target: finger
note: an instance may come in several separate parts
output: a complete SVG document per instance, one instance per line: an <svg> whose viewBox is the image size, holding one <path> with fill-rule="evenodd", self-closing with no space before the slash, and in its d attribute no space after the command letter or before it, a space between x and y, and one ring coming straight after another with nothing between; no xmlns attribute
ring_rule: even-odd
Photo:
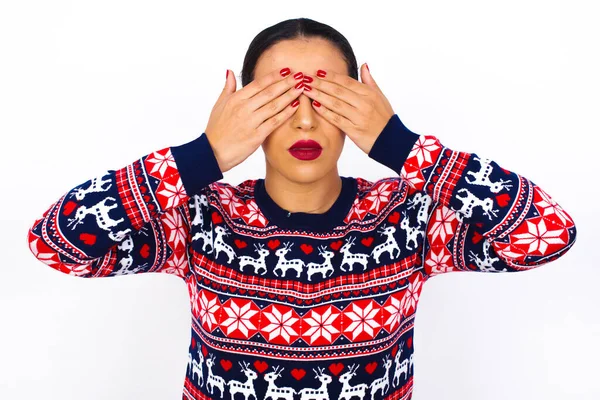
<svg viewBox="0 0 600 400"><path fill-rule="evenodd" d="M274 83L261 91L251 98L246 100L247 102L246 109L252 112L256 111L275 101L281 97L284 97L283 102L291 102L294 97L290 98L286 94L302 87L303 79L304 76L302 72L297 73L289 76L283 80ZM278 107L270 105L275 109ZM265 117L266 118L271 116L272 114Z"/></svg>
<svg viewBox="0 0 600 400"><path fill-rule="evenodd" d="M362 82L366 84L370 87L374 88L382 95L384 95L382 91L371 74L367 64L365 62L361 67L360 71L361 75Z"/></svg>
<svg viewBox="0 0 600 400"><path fill-rule="evenodd" d="M352 121L341 115L329 109L318 101L311 101L313 108L329 122L344 132L350 132L354 131L358 128ZM303 94L307 94L306 90ZM319 106L316 105L319 104Z"/></svg>
<svg viewBox="0 0 600 400"><path fill-rule="evenodd" d="M292 104L288 104L282 111L275 115L269 118L260 125L258 126L257 130L259 137L263 140L271 133L286 122L299 108L298 104L293 105L293 101Z"/></svg>
<svg viewBox="0 0 600 400"><path fill-rule="evenodd" d="M294 76L289 68L284 68L272 71L265 75L255 79L238 92L239 100L247 100L256 96L257 94L262 92L267 88L279 83L281 84L273 88L278 89L280 93L274 95L275 97L286 90L285 83L288 82L288 89L294 81L293 75ZM256 106L257 109L259 106Z"/></svg>
<svg viewBox="0 0 600 400"><path fill-rule="evenodd" d="M213 108L219 107L231 94L235 93L237 85L236 81L235 76L231 70L227 69L227 73L224 86Z"/></svg>
<svg viewBox="0 0 600 400"><path fill-rule="evenodd" d="M337 97L334 97L310 85L311 89L305 88L303 93L308 97L326 107L331 111L351 121L355 117L359 115L360 108L349 104Z"/></svg>
<svg viewBox="0 0 600 400"><path fill-rule="evenodd" d="M370 94L368 85L360 82L350 76L331 71L327 71L324 76L318 73L315 75L305 75L314 78L313 85L322 91L341 98L350 104L357 106L353 103L360 101L361 97L367 96Z"/></svg>
<svg viewBox="0 0 600 400"><path fill-rule="evenodd" d="M254 112L252 113L250 123L254 126L260 125L262 123L275 115L288 106L303 92L304 88L303 82L299 81L297 84L282 95L272 100Z"/></svg>

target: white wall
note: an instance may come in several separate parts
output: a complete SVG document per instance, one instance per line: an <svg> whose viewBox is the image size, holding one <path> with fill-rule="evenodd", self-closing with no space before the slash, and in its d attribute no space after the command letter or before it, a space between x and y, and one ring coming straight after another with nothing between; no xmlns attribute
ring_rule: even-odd
<svg viewBox="0 0 600 400"><path fill-rule="evenodd" d="M592 250L597 246L599 188L597 169L600 100L597 15L591 1L513 0L498 2L476 0L434 1L293 2L269 1L232 2L104 0L7 1L0 5L0 120L2 188L0 198L0 251L0 399L180 399L187 360L191 318L185 284L176 278L153 274L91 280L68 277L35 260L27 246L27 230L46 208L66 191L102 171L120 167L151 151L192 140L204 131L210 111L223 86L227 67L239 75L247 45L261 29L287 18L308 17L332 25L350 39L360 64L367 61L376 80L405 124L418 133L436 135L447 147L486 156L536 182L572 215L579 231L576 245L564 257L538 269L515 274L454 273L436 277L425 285L419 307L415 331L416 354L414 400L493 399L599 399L598 359L600 355L599 263ZM376 179L394 172L372 161L348 139L340 164L340 174ZM242 165L226 173L223 180L234 184L265 174L261 148Z"/></svg>

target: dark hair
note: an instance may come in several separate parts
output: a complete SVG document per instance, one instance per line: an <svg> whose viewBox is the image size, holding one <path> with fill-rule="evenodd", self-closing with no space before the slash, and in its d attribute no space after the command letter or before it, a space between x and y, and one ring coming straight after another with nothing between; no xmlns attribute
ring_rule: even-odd
<svg viewBox="0 0 600 400"><path fill-rule="evenodd" d="M297 18L295 19L290 19L280 22L261 31L252 41L249 46L244 59L241 77L242 86L245 86L254 80L254 75L256 64L262 53L274 45L285 40L309 38L314 37L325 39L340 50L347 65L348 71L348 75L357 80L358 80L358 70L356 58L351 46L346 38L339 32L333 28L325 24L306 18Z"/></svg>

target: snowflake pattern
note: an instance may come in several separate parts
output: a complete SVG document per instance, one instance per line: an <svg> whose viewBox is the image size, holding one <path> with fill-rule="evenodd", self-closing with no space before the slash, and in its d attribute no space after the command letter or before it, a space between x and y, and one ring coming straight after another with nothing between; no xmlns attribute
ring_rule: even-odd
<svg viewBox="0 0 600 400"><path fill-rule="evenodd" d="M239 337L245 339L247 339L254 335L258 330L258 318L255 317L259 314L259 311L255 304L251 301L245 301L238 299L232 298L222 305L222 314L225 318L220 325L228 336L233 337Z"/></svg>
<svg viewBox="0 0 600 400"><path fill-rule="evenodd" d="M187 237L187 233L184 226L183 221L181 214L174 209L171 210L163 214L162 221L164 225L168 231L168 239L172 246L174 250L185 247Z"/></svg>
<svg viewBox="0 0 600 400"><path fill-rule="evenodd" d="M435 248L431 248L425 261L425 265L427 270L431 275L446 272L453 271L451 256L446 247L442 245L440 246L436 246L438 253L434 252Z"/></svg>
<svg viewBox="0 0 600 400"><path fill-rule="evenodd" d="M309 328L305 330L302 335L311 345L326 344L331 344L339 336L341 327L340 323L341 319L341 313L334 306L326 306L313 309L303 318L303 328Z"/></svg>
<svg viewBox="0 0 600 400"><path fill-rule="evenodd" d="M573 221L570 217L556 201L549 196L545 191L538 186L534 184L534 189L535 193L542 199L534 203L534 204L542 216L546 217L554 215L561 221L563 226L568 228L574 225Z"/></svg>
<svg viewBox="0 0 600 400"><path fill-rule="evenodd" d="M345 328L343 333L350 333L349 340L356 341L360 336L362 340L374 338L380 329L381 328L380 307L376 302L370 300L365 303L360 301L354 302L344 310L344 315L349 322Z"/></svg>
<svg viewBox="0 0 600 400"><path fill-rule="evenodd" d="M428 233L430 236L431 243L435 243L439 239L444 244L452 237L456 224L457 219L456 217L456 213L449 208L442 205L441 207L437 208L433 214L431 226Z"/></svg>
<svg viewBox="0 0 600 400"><path fill-rule="evenodd" d="M431 136L421 135L414 145L410 153L409 154L408 158L416 158L417 164L421 169L424 165L426 160L428 166L433 163L432 153L440 149L441 148L438 142L435 138Z"/></svg>
<svg viewBox="0 0 600 400"><path fill-rule="evenodd" d="M419 294L422 288L424 282L422 278L422 273L415 274L414 280L410 281L402 300L402 310L405 316L410 315L411 312L416 310L416 306L418 302L419 298Z"/></svg>
<svg viewBox="0 0 600 400"><path fill-rule="evenodd" d="M166 263L164 272L168 273L173 274L180 277L185 277L188 271L188 260L187 255L185 251L181 251L179 252L174 252L170 258Z"/></svg>
<svg viewBox="0 0 600 400"><path fill-rule="evenodd" d="M424 183L424 180L420 169L409 170L409 164L404 164L402 171L402 175L404 178L412 187L420 189Z"/></svg>
<svg viewBox="0 0 600 400"><path fill-rule="evenodd" d="M261 227L265 227L268 221L259 208L255 200L252 199L246 203L246 208L247 212L243 214L243 218L245 222L249 225L253 225Z"/></svg>
<svg viewBox="0 0 600 400"><path fill-rule="evenodd" d="M146 167L149 169L149 174L150 174L159 178L162 179L166 176L170 175L176 171L176 162L169 148L165 150L154 152L148 156L145 160ZM169 174L166 172L169 171Z"/></svg>
<svg viewBox="0 0 600 400"><path fill-rule="evenodd" d="M245 207L244 203L236 194L234 190L231 186L227 185L219 185L217 188L222 206L226 209L229 215L233 218L239 218L241 214Z"/></svg>
<svg viewBox="0 0 600 400"><path fill-rule="evenodd" d="M367 195L364 200L366 204L367 211L373 214L378 214L381 210L389 201L393 191L392 183L383 181L374 187Z"/></svg>
<svg viewBox="0 0 600 400"><path fill-rule="evenodd" d="M388 314L387 318L384 318L384 327L388 332L392 333L397 326L398 328L403 317L402 308L402 300L395 295L393 295L388 298L383 308Z"/></svg>
<svg viewBox="0 0 600 400"><path fill-rule="evenodd" d="M345 219L345 222L348 223L353 220L357 220L362 221L364 217L368 211L364 207L365 202L357 197L356 197L348 214Z"/></svg>
<svg viewBox="0 0 600 400"><path fill-rule="evenodd" d="M211 332L216 328L217 324L217 320L216 315L220 308L218 297L214 294L209 294L209 292L202 290L199 295L198 299L199 309L198 316L204 328Z"/></svg>
<svg viewBox="0 0 600 400"><path fill-rule="evenodd" d="M260 320L265 321L265 325L260 330L263 335L270 342L275 342L276 339L281 339L284 344L289 344L299 337L299 324L296 323L301 320L292 308L286 308L280 311L281 306L272 305L267 309L263 310L262 314L263 318Z"/></svg>
<svg viewBox="0 0 600 400"><path fill-rule="evenodd" d="M527 249L527 253L533 254L536 252L541 255L545 255L549 245L554 244L565 244L566 242L562 238L565 229L548 230L544 219L540 217L540 218L528 220L526 222L528 231L525 233L514 234L510 237L517 240L512 241L514 245L530 245Z"/></svg>
<svg viewBox="0 0 600 400"><path fill-rule="evenodd" d="M187 198L187 194L184 187L181 179L177 177L177 181L174 183L170 183L165 180L161 182L162 189L157 190L157 194L161 196L160 201L161 205L163 209L167 209L172 208L180 204Z"/></svg>

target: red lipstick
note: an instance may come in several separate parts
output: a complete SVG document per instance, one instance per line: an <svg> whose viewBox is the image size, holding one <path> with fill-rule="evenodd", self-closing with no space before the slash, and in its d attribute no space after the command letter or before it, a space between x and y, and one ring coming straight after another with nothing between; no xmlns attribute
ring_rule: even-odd
<svg viewBox="0 0 600 400"><path fill-rule="evenodd" d="M319 143L313 140L299 140L292 145L288 150L291 155L301 160L311 160L315 159L320 156L322 149Z"/></svg>

